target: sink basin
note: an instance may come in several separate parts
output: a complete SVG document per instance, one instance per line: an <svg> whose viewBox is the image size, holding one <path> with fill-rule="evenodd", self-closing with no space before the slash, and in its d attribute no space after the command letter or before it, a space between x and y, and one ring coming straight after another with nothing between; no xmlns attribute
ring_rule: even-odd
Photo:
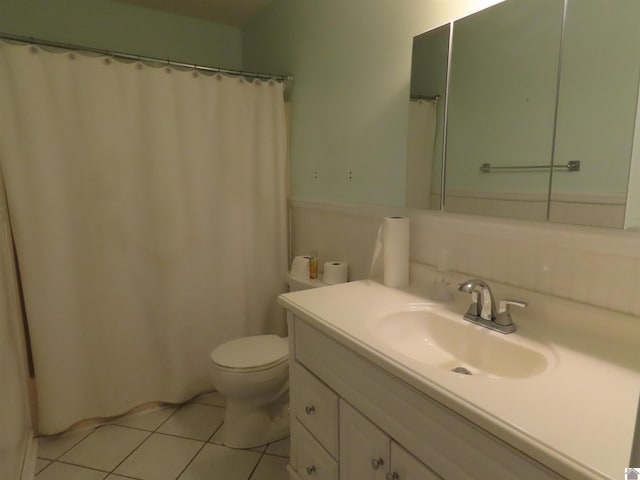
<svg viewBox="0 0 640 480"><path fill-rule="evenodd" d="M385 314L375 324L375 334L379 341L394 349L398 353L420 363L465 374L488 376L511 379L527 378L541 373L550 367L553 356L551 349L543 344L524 340L516 334L505 335L465 321L461 319L448 318L438 313L431 307L419 305Z"/></svg>

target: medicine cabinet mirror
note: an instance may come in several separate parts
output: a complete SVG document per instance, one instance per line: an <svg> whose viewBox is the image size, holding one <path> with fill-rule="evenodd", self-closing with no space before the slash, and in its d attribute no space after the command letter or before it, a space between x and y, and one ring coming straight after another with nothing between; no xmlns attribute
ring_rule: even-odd
<svg viewBox="0 0 640 480"><path fill-rule="evenodd" d="M640 122L636 122L640 71L640 2L634 0L508 0L414 38L413 46L407 168L407 207L439 209L451 212L620 228L640 228L640 164ZM639 137L634 151L634 136Z"/></svg>

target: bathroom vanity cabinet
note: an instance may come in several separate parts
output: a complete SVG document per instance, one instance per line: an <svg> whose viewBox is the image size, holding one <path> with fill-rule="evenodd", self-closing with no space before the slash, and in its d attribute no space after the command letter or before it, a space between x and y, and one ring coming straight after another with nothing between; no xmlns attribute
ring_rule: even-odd
<svg viewBox="0 0 640 480"><path fill-rule="evenodd" d="M541 480L565 478L437 401L414 388L338 339L314 327L314 323L288 312L291 360L290 373L291 423L291 453L289 471L291 479L349 480L386 479L392 480L473 479L498 478L504 480Z"/></svg>

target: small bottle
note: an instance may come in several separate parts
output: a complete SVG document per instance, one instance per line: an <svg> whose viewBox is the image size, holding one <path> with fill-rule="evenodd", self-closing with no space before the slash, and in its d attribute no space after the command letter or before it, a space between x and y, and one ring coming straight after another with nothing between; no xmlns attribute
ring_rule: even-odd
<svg viewBox="0 0 640 480"><path fill-rule="evenodd" d="M318 277L318 263L317 252L313 250L309 263L309 277L312 279L317 279Z"/></svg>

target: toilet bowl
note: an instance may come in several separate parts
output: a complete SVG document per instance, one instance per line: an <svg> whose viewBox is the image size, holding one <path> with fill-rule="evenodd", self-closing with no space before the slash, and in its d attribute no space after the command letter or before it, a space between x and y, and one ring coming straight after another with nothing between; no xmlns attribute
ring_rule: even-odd
<svg viewBox="0 0 640 480"><path fill-rule="evenodd" d="M220 438L224 445L235 448L253 448L286 437L289 433L288 390L288 339L272 335L261 335L241 338L227 342L214 349L211 354L213 365L212 373L214 384L227 401L225 416Z"/></svg>
<svg viewBox="0 0 640 480"><path fill-rule="evenodd" d="M289 382L288 339L274 335L260 335L235 339L220 345L211 352L213 383L226 399L227 403L224 420L221 430L220 439L224 445L235 448L252 448L289 436L289 421L288 392ZM288 281L291 291L303 290L327 285L320 281L289 276Z"/></svg>

